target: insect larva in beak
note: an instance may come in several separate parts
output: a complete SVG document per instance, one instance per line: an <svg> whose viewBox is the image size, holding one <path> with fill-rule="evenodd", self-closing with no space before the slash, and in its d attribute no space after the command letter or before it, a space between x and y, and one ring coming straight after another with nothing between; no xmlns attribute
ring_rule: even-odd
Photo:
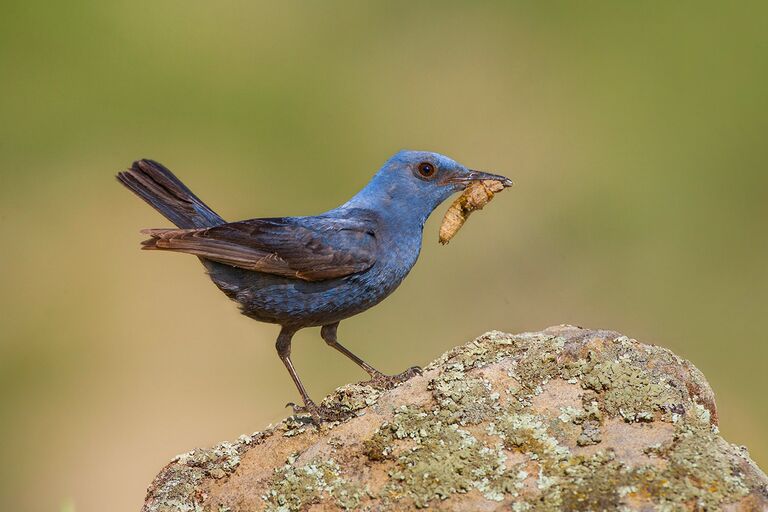
<svg viewBox="0 0 768 512"><path fill-rule="evenodd" d="M502 182L494 180L484 180L482 181L474 181L469 184L461 195L451 204L444 217L439 232L439 242L442 244L447 244L461 228L469 216L473 211L481 209L493 199L494 195L504 189Z"/></svg>

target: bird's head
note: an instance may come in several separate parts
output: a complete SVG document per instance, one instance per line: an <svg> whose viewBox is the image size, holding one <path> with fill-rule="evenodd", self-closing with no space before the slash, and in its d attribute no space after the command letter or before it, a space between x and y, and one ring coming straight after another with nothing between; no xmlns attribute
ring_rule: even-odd
<svg viewBox="0 0 768 512"><path fill-rule="evenodd" d="M391 157L378 172L371 181L355 198L364 200L367 207L374 207L406 213L419 219L422 224L435 208L452 195L465 189L470 182L480 180L498 180L507 187L512 185L512 181L503 176L472 170L443 155L431 152L403 150Z"/></svg>

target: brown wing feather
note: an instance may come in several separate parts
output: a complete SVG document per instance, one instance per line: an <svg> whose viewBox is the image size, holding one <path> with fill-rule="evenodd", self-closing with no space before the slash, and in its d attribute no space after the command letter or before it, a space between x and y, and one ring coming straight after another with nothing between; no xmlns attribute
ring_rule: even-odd
<svg viewBox="0 0 768 512"><path fill-rule="evenodd" d="M365 270L375 263L376 241L375 233L376 221L375 216L365 212L356 214L353 219L325 217L257 219L226 224L207 229L151 229L142 231L152 237L143 243L143 249L166 250L192 254L240 268L311 281L316 281L341 277Z"/></svg>

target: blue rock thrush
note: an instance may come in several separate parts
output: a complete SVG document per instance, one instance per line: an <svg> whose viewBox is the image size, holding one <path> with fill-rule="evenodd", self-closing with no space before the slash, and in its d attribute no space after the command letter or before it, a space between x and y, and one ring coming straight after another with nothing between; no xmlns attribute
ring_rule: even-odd
<svg viewBox="0 0 768 512"><path fill-rule="evenodd" d="M336 419L340 413L315 404L308 395L295 370L290 357L292 336L304 327L321 326L321 337L329 345L351 359L369 374L373 385L388 387L418 372L416 367L395 376L384 375L337 342L337 329L340 321L362 312L377 304L393 292L411 270L420 252L424 222L436 207L453 194L462 190L473 180L498 180L508 187L512 182L505 177L471 170L443 155L418 151L401 151L388 160L363 189L343 205L317 216L260 218L228 223L206 205L166 168L152 160L141 160L117 175L119 181L156 209L180 229L152 229L141 231L152 237L143 242L143 249L181 252L198 256L215 284L230 298L238 303L243 314L256 320L281 325L275 347L304 401L302 408L292 404L295 412L308 412L315 420Z"/></svg>

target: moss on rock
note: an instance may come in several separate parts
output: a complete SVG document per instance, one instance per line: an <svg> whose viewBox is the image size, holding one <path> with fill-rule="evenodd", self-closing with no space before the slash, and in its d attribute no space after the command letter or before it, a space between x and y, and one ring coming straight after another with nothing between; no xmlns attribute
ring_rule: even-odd
<svg viewBox="0 0 768 512"><path fill-rule="evenodd" d="M741 450L719 437L712 393L702 375L689 363L662 348L645 345L615 333L563 326L539 332L511 335L493 331L447 353L426 367L423 374L385 392L366 385L348 385L325 399L325 405L334 405L350 415L348 421L316 427L299 418L290 418L260 434L181 456L159 475L149 493L144 512L280 510L403 510L432 507L442 510L584 511L599 510L744 510L768 507L768 480Z"/></svg>
<svg viewBox="0 0 768 512"><path fill-rule="evenodd" d="M361 498L364 494L363 487L351 483L342 476L341 467L332 459L315 461L296 467L290 458L282 468L275 469L274 483L262 498L267 504L266 510L273 512L283 512L293 510L299 510L327 499L345 510L352 510L358 507Z"/></svg>

